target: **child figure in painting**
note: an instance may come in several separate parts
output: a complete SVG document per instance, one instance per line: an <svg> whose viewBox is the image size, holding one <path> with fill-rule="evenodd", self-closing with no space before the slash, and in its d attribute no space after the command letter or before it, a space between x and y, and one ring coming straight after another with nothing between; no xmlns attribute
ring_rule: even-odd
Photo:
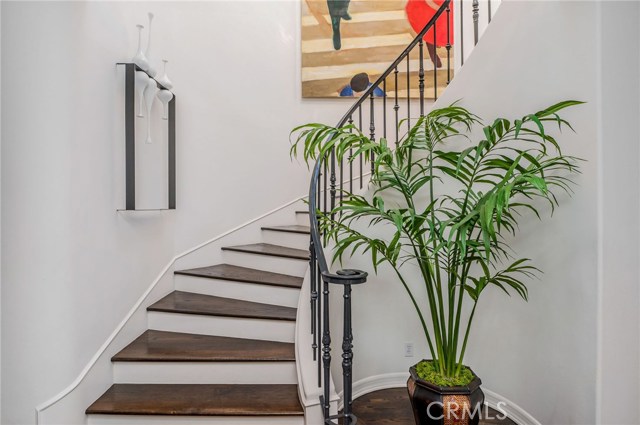
<svg viewBox="0 0 640 425"><path fill-rule="evenodd" d="M436 47L442 47L448 44L453 44L453 2L450 3L449 24L446 23L447 16L446 12L441 15L436 22L435 29L435 45L434 42L434 28L431 28L423 37L431 60L436 68L442 68L442 63L436 52ZM426 25L433 17L444 1L442 0L407 0L405 8L408 20L416 34L423 30Z"/></svg>
<svg viewBox="0 0 640 425"><path fill-rule="evenodd" d="M339 97L353 97L358 96L373 84L370 81L367 73L360 73L353 76L349 84L343 87L339 92ZM385 95L382 89L376 87L373 92L374 97L384 97Z"/></svg>

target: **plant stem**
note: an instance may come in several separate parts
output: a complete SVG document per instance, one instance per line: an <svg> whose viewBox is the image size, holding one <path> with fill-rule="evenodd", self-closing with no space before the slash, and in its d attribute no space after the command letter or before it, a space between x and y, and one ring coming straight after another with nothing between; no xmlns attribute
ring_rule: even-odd
<svg viewBox="0 0 640 425"><path fill-rule="evenodd" d="M443 341L443 349L447 356L451 354L448 351L449 344L448 344L446 324L444 313L444 303L442 293L442 285L439 254L438 255L437 248L436 237L432 235L431 239L433 244L435 274L437 287L440 321L442 327ZM431 212L431 217L433 229L437 234L436 224L434 202L433 171L433 167L429 166L429 185ZM429 164L433 164L433 149L436 143L432 141L429 151ZM446 368L445 373L449 371ZM447 358L445 358L446 363Z"/></svg>
<svg viewBox="0 0 640 425"><path fill-rule="evenodd" d="M437 317L437 309L435 305L435 297L433 293L433 283L432 279L433 271L429 269L425 269L424 264L430 265L422 237L418 236L418 248L411 234L407 229L403 227L404 232L406 236L411 243L425 281L427 291L434 330L438 355L433 357L434 361L439 362L441 371L445 373L446 369L444 362L446 358L443 341L446 338L445 329L441 328L442 324ZM406 187L401 184L399 190L405 198L408 207L415 211L415 208L412 197L408 192ZM408 149L409 164L407 168L407 180L409 179L411 168L411 158L413 149L410 145ZM388 167L398 182L402 181L398 176L392 166ZM435 354L431 346L432 355Z"/></svg>
<svg viewBox="0 0 640 425"><path fill-rule="evenodd" d="M455 353L457 352L460 323L462 312L463 297L464 293L464 288L461 286L458 290L457 312L455 318L455 324L453 333L454 335L454 341L452 349L454 350L452 368L455 363ZM466 264L466 270L465 267L465 263L461 262L462 269L462 274L460 280L460 285L464 285L470 268L471 263ZM456 375L458 372L456 370Z"/></svg>
<svg viewBox="0 0 640 425"><path fill-rule="evenodd" d="M477 304L477 300L476 300L473 307L469 318L461 351L459 360L457 366L456 371L456 375L458 375L462 369L462 365L467 344L468 339L470 332L471 326L475 312Z"/></svg>
<svg viewBox="0 0 640 425"><path fill-rule="evenodd" d="M443 362L445 357L443 351L442 336L440 330L440 324L438 319L436 303L435 302L435 295L433 292L433 283L430 268L424 266L430 266L429 261L423 261L419 260L418 264L421 271L427 292L430 309L430 312L434 330L436 346L438 353L438 358L436 359L439 364L440 370L442 372L446 369ZM408 237L414 251L416 258L421 259L422 247L418 248L412 237Z"/></svg>

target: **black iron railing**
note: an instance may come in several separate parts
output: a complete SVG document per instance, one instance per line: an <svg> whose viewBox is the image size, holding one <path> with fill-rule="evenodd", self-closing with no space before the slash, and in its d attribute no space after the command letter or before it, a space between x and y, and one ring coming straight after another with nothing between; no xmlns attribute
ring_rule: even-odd
<svg viewBox="0 0 640 425"><path fill-rule="evenodd" d="M318 159L313 169L309 193L309 213L311 234L310 247L311 309L311 324L313 356L318 366L318 386L322 387L321 404L326 425L336 424L335 420L340 419L343 425L354 425L358 419L352 414L352 342L351 299L352 285L366 282L367 273L359 270L341 270L335 273L330 272L324 252L323 240L318 221L319 214L330 214L342 201L344 192L353 192L354 182L358 181L361 189L367 173L363 167L367 161L371 164L371 172L375 171L373 154L368 158L361 156L355 160L350 151L348 160L338 162L334 150ZM432 97L427 92L427 74L424 65L426 43L432 60L438 44L446 50L446 59L440 72L448 85L452 77L452 0L445 0L430 20L405 49L349 109L338 123L336 127L355 126L364 133L363 126L368 124L368 133L371 141L375 141L376 136L388 139L388 119L395 125L390 139L398 144L406 122L407 132L411 127L411 102L418 102L420 117L425 114L425 99L438 99L438 68L435 61L431 77ZM343 412L337 415L330 415L330 371L331 359L330 304L329 297L331 284L343 285L343 319L344 323L342 347L343 393ZM475 45L478 40L479 5L478 0L472 0L472 13ZM460 8L460 53L461 65L464 61L463 36L463 1L456 2ZM406 105L402 106L399 100L402 82L399 74L406 71ZM446 25L446 41L436 39L438 25ZM417 75L412 74L410 58L412 53L417 56L418 64ZM393 87L392 106L388 108L389 97L386 91ZM412 79L417 77L417 84L412 95ZM491 19L491 4L488 0L489 23ZM382 121L381 129L375 123Z"/></svg>

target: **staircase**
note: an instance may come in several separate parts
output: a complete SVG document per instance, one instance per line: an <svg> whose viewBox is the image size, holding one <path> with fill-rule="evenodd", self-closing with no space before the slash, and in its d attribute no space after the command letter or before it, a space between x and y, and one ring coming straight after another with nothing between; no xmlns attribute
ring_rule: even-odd
<svg viewBox="0 0 640 425"><path fill-rule="evenodd" d="M309 261L309 227L299 224L262 228L262 241L254 244L222 247L225 263L174 272L175 290L147 308L148 330L112 357L114 384L86 410L90 424L212 423L239 424L304 424L304 412L299 400L295 362L294 333L298 296ZM308 222L308 214L298 211L297 220L302 223Z"/></svg>
<svg viewBox="0 0 640 425"><path fill-rule="evenodd" d="M279 424L356 423L352 408L353 384L353 337L351 323L351 287L366 282L367 272L355 270L330 271L324 252L324 243L318 224L318 213L327 214L342 202L343 190L352 194L357 184L361 189L374 157L362 152L349 153L353 158L337 163L335 151L327 150L313 166L308 201L310 210L296 212L296 224L262 228L262 241L250 244L222 247L224 263L174 272L175 290L147 308L148 330L113 356L114 384L86 410L90 424L228 424L232 425ZM346 112L336 127L347 127L366 135L373 142L383 137L390 143L397 143L416 117L422 116L441 92L440 85L450 83L456 56L462 65L470 50L464 48L464 26L471 24L474 45L479 40L480 0L472 0L463 24L463 1L459 2L459 51L452 51L453 19L452 0L444 0L425 26L390 65L376 74L377 78ZM343 352L336 357L342 360L342 413L335 415L337 400L331 372L331 338L329 318L342 315L343 328L342 341L335 340ZM301 323L308 319L311 332L304 345L295 334L298 300L306 271L310 276L304 289L310 301L309 311L301 312ZM436 70L427 59L431 43L437 46L446 68ZM343 303L329 309L330 288L342 287ZM446 29L445 41L436 39L436 25L439 18L441 27ZM491 0L487 0L488 22L492 15ZM307 362L297 370L296 365L304 356Z"/></svg>

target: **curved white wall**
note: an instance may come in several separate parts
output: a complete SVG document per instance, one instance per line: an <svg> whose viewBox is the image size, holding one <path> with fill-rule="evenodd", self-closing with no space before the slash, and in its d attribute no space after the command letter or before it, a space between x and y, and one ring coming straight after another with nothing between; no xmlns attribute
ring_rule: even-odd
<svg viewBox="0 0 640 425"><path fill-rule="evenodd" d="M530 282L530 303L505 296L499 289L489 289L480 302L465 361L482 377L485 386L511 399L543 424L638 424L638 233L638 98L638 4L634 2L565 2L516 1L503 3L477 47L438 103L444 106L458 99L472 111L489 120L499 116L516 118L561 100L577 99L589 102L564 113L578 133L565 132L559 138L565 152L585 159L574 197L561 199L561 205L552 218L545 217L541 223L533 215L523 220L513 247L520 256L531 258L545 272L540 281ZM392 273L385 269L354 291L355 380L404 371L428 352L410 301ZM345 263L345 267L371 269L368 259L359 256ZM404 342L415 342L415 358L404 357ZM339 319L333 321L337 340L341 334ZM410 283L419 288L420 280L417 271ZM336 359L333 376L341 373ZM336 344L333 351L337 358L340 347ZM336 289L335 304L340 300Z"/></svg>
<svg viewBox="0 0 640 425"><path fill-rule="evenodd" d="M335 122L346 105L345 101L302 101L299 94L298 2L2 2L2 223L2 424L34 423L34 408L70 384L170 259L180 252L306 193L308 169L290 164L288 134L295 125L312 120ZM123 143L122 112L122 80L114 63L133 57L137 44L136 23L146 24L146 11L155 11L153 47L157 59L166 55L177 95L178 209L174 212L134 214L115 213L122 190L121 164L117 155Z"/></svg>
<svg viewBox="0 0 640 425"><path fill-rule="evenodd" d="M599 315L598 408L596 419L603 424L640 424L640 298L639 247L639 222L640 212L638 191L640 148L639 137L640 125L640 5L636 2L606 2L601 5L601 38L600 52L601 74L599 119L600 123L599 152L600 156L599 285ZM613 66L621 55L625 58L622 66Z"/></svg>

